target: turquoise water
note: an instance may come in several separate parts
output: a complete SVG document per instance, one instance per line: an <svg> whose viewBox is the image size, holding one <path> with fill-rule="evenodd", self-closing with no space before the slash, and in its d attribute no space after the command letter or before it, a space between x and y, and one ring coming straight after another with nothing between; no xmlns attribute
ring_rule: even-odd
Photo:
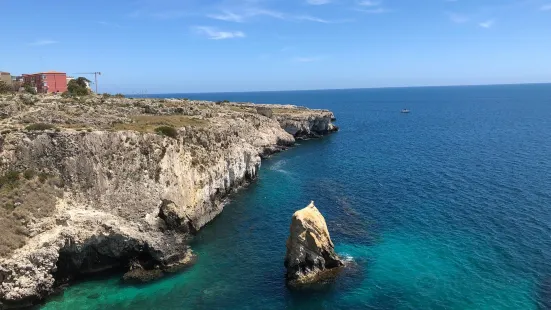
<svg viewBox="0 0 551 310"><path fill-rule="evenodd" d="M184 272L146 286L127 286L120 284L118 276L85 282L68 288L63 295L48 302L42 309L409 309L548 309L551 302L551 85L456 87L216 94L183 94L179 96L199 99L289 103L334 110L342 131L323 139L300 142L300 146L264 161L257 181L234 196L221 215L198 234L192 246L199 256L197 264ZM313 199L326 218L337 252L351 262L351 267L333 282L297 291L285 287L283 262L290 218L294 211L307 205ZM398 113L407 106L412 114Z"/></svg>

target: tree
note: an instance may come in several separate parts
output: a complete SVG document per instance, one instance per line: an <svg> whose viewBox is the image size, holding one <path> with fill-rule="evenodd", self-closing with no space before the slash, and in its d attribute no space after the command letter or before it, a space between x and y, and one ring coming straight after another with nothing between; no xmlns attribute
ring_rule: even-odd
<svg viewBox="0 0 551 310"><path fill-rule="evenodd" d="M70 80L68 84L68 92L73 95L82 96L89 95L90 91L88 87L88 83L91 81L83 77L78 77L78 78Z"/></svg>

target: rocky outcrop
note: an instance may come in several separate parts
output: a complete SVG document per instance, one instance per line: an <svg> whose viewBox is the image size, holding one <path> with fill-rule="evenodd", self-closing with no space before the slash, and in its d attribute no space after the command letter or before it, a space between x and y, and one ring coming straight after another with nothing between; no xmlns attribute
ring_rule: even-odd
<svg viewBox="0 0 551 310"><path fill-rule="evenodd" d="M127 280L150 279L188 265L193 256L188 244L189 238L222 211L227 195L256 177L263 156L285 149L295 143L295 137L285 124L292 124L319 134L333 131L332 112L276 105L271 115L264 109L256 110L257 105L182 100L122 99L99 97L77 100L48 96L39 98L30 106L0 96L0 106L10 113L0 121L0 179L5 175L15 180L9 187L0 185L0 194L10 191L9 205L0 207L0 226L22 236L25 242L0 255L0 305L22 305L36 302L51 294L57 286L88 274L111 269L128 270ZM18 187L27 177L27 171L35 171L39 176L34 183L49 178L57 180L49 187L55 187L56 196L49 200L34 201L35 206L20 211L20 200L28 196L18 196L22 190ZM167 136L154 132L159 125L175 127L175 135ZM52 123L52 130L29 130L28 123ZM39 191L44 187L28 187Z"/></svg>
<svg viewBox="0 0 551 310"><path fill-rule="evenodd" d="M287 270L286 277L291 284L302 284L315 282L325 276L331 271L343 266L343 262L339 258L334 250L334 246L329 234L326 223L324 218L312 201L307 207L294 213L290 229L290 235L286 243L287 250L285 260L285 266Z"/></svg>

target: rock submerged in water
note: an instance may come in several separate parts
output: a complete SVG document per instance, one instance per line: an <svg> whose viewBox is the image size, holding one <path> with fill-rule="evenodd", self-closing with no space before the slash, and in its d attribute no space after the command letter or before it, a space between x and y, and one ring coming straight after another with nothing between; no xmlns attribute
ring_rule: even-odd
<svg viewBox="0 0 551 310"><path fill-rule="evenodd" d="M290 229L290 235L286 243L287 251L285 261L285 266L287 270L286 277L288 282L292 284L304 284L316 282L325 276L336 270L344 265L334 250L334 246L330 238L326 223L324 218L312 201L307 207L294 213Z"/></svg>

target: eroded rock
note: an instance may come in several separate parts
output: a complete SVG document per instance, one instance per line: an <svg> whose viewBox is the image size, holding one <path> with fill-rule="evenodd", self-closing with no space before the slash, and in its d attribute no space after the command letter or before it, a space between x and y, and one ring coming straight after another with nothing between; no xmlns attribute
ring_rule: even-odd
<svg viewBox="0 0 551 310"><path fill-rule="evenodd" d="M291 284L302 284L315 282L334 270L344 265L334 250L334 246L329 234L326 223L324 218L312 201L307 207L294 213L290 229L290 235L287 241L287 251L285 261L285 266L287 270L286 277Z"/></svg>
<svg viewBox="0 0 551 310"><path fill-rule="evenodd" d="M129 262L139 261L141 268L126 277L149 279L163 273L179 270L195 258L187 245L188 237L222 212L226 195L256 177L263 157L293 145L298 134L295 127L306 133L322 133L332 131L333 112L323 110L313 110L292 106L221 103L187 100L133 99L93 96L79 100L52 95L36 96L34 105L24 105L18 96L0 96L0 107L6 116L0 120L0 176L15 171L21 174L30 169L59 181L51 204L41 217L32 216L19 227L12 232L24 231L22 245L0 254L0 305L22 305L42 300L54 291L56 286L79 276L114 268L128 271ZM155 127L169 123L177 130L174 137L157 135ZM27 125L36 123L54 124L55 130L27 130ZM256 107L265 107L273 112L271 119L257 112ZM13 204L14 212L20 212L19 205ZM38 202L36 211L46 206Z"/></svg>

